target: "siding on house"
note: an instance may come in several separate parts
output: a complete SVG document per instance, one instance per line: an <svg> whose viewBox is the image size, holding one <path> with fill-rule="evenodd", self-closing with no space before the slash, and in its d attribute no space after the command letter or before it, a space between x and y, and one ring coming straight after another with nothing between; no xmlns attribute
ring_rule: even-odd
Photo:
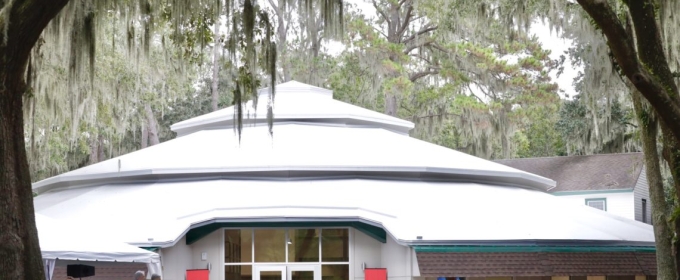
<svg viewBox="0 0 680 280"><path fill-rule="evenodd" d="M649 196L649 188L645 168L643 167L634 188L634 198L635 216L635 220L643 222L642 213L643 215L642 206L642 199L646 199L646 219L643 221L649 224L652 224L651 211L652 207L651 202Z"/></svg>
<svg viewBox="0 0 680 280"><path fill-rule="evenodd" d="M634 219L636 215L635 210L632 203L631 203L634 198L634 194L632 190L624 192L616 192L610 193L598 192L570 195L561 194L559 197L576 205L586 205L586 199L593 199L606 198L606 212L626 218L630 219Z"/></svg>
<svg viewBox="0 0 680 280"><path fill-rule="evenodd" d="M549 192L579 204L585 204L585 199L602 198L607 198L607 212L642 222L642 199L646 199L646 217L645 222L651 224L651 204L644 165L644 158L642 153L623 153L619 154L608 154L573 156L534 158L496 160L496 162L521 170L539 175L556 181L558 185ZM626 200L621 200L624 196ZM625 203L625 207L620 203Z"/></svg>

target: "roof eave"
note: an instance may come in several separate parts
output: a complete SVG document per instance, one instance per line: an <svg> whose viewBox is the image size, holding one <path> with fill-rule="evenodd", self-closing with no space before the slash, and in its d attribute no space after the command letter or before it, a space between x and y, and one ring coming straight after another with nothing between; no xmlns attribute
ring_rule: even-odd
<svg viewBox="0 0 680 280"><path fill-rule="evenodd" d="M408 166L403 167L381 166L266 166L262 167L214 168L170 169L149 169L79 175L61 175L37 182L32 185L35 193L42 193L59 188L69 188L108 184L145 183L163 181L178 181L204 179L224 179L289 180L315 180L345 178L364 178L437 181L456 182L466 182L486 184L512 186L537 190L545 191L554 185L554 181L527 173L519 173L479 170Z"/></svg>

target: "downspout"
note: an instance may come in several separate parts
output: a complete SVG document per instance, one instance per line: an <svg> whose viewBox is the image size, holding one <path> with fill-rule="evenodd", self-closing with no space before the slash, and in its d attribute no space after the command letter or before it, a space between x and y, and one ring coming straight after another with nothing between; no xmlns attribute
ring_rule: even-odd
<svg viewBox="0 0 680 280"><path fill-rule="evenodd" d="M414 275L413 270L413 259L415 251L415 249L413 247L409 246L410 254L410 276L411 280L413 280Z"/></svg>

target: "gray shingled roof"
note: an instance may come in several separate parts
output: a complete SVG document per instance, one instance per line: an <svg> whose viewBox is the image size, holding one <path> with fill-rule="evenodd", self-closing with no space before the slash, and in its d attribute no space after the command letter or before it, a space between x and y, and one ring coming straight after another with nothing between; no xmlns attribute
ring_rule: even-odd
<svg viewBox="0 0 680 280"><path fill-rule="evenodd" d="M643 153L625 153L621 154L606 154L583 156L574 156L496 160L495 162L555 180L558 185L549 192L596 190L633 189L644 164Z"/></svg>

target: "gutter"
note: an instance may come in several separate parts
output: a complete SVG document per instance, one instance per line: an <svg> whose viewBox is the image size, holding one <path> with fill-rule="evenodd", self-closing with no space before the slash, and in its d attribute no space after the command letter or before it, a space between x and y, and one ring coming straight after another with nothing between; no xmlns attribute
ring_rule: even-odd
<svg viewBox="0 0 680 280"><path fill-rule="evenodd" d="M345 178L352 178L413 180L458 183L475 183L517 187L536 190L545 192L555 185L555 181L528 173L445 168L413 166L398 167L388 166L254 166L252 167L214 168L160 169L146 169L78 175L61 175L40 181L33 184L33 191L39 194L58 188L67 188L102 185L107 184L151 183L163 181L175 181L205 179L265 180L315 180Z"/></svg>
<svg viewBox="0 0 680 280"><path fill-rule="evenodd" d="M632 252L655 253L656 249L655 246L543 246L539 245L509 246L497 245L475 246L469 246L463 245L459 246L451 245L446 246L414 246L414 250L418 253L530 253L539 252L562 253L581 253L586 252L590 253L601 252Z"/></svg>

